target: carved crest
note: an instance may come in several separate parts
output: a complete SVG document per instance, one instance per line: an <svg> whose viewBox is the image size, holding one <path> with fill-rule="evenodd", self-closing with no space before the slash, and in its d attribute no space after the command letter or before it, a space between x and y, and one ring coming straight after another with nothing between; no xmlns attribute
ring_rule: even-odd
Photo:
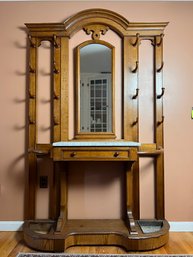
<svg viewBox="0 0 193 257"><path fill-rule="evenodd" d="M108 26L102 25L98 24L100 25L90 25L86 26L83 28L87 35L90 35L90 33L93 40L99 40L100 38L101 33L103 35L105 35L109 28Z"/></svg>

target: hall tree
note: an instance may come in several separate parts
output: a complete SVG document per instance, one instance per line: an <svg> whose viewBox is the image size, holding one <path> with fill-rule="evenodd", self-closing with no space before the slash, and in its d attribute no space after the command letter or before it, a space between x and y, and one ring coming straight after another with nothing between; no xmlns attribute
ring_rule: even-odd
<svg viewBox="0 0 193 257"><path fill-rule="evenodd" d="M165 88L163 84L163 46L164 32L167 22L138 23L129 22L119 14L105 9L90 9L80 12L67 19L62 23L27 23L28 34L29 68L28 100L29 104L29 118L28 160L29 168L26 178L26 192L24 234L24 238L27 245L37 250L50 251L63 251L72 246L79 245L117 245L131 251L152 250L165 245L168 241L169 224L165 219L164 196L164 145L163 128L164 124L163 103ZM84 174L91 177L86 181L94 184L92 171L96 171L103 182L103 172L106 180L104 184L108 189L108 183L112 183L114 178L119 176L120 197L121 205L110 217L104 217L101 211L101 218L93 217L81 218L81 207L76 214L76 218L70 217L71 196L67 193L72 179L71 174L78 175L77 170L81 174L84 182ZM44 41L49 41L51 62L50 73L50 119L49 130L50 142L39 142L37 121L38 105L38 89L43 86L38 83L39 68L38 49ZM143 82L139 83L140 69L140 48L143 41L148 41L151 46L150 63L150 84L146 91L152 99L151 106L151 120L152 139L146 142L141 142L143 129L139 124L146 117L140 115L144 102L140 101L144 88ZM140 207L140 161L145 158L150 158L154 175L153 191L154 197L154 216L149 219L142 219ZM42 161L50 163L49 186L49 218L40 220L36 217L38 172ZM70 78L69 70L73 71L74 79ZM118 54L120 62L118 66L117 61ZM103 67L105 60L109 62ZM103 206L96 206L95 208L103 208ZM77 42L73 41L76 36Z"/></svg>

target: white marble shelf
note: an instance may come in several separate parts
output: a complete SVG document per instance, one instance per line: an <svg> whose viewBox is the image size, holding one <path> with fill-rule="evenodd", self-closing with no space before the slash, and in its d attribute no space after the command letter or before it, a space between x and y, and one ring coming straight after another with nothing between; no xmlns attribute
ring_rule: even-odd
<svg viewBox="0 0 193 257"><path fill-rule="evenodd" d="M137 147L141 145L139 142L127 141L61 141L59 142L54 142L52 145L55 147L61 147L70 146L68 147L77 146L83 146L87 147L92 146L96 146L107 147L105 146L114 147L118 146L121 147Z"/></svg>

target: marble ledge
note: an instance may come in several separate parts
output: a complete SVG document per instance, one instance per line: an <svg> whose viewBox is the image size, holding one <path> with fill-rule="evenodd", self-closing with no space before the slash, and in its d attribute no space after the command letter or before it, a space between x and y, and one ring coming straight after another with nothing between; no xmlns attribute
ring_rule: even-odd
<svg viewBox="0 0 193 257"><path fill-rule="evenodd" d="M52 146L57 147L61 147L70 146L68 147L77 146L83 146L87 147L92 146L99 146L103 147L107 146L112 147L116 146L123 147L136 147L141 146L141 143L137 142L121 140L119 141L66 141L54 142L52 145Z"/></svg>

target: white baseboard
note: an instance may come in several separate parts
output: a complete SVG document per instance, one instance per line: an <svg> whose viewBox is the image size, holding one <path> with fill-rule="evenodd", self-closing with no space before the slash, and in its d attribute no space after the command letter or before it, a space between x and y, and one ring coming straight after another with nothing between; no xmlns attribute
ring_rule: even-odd
<svg viewBox="0 0 193 257"><path fill-rule="evenodd" d="M170 232L193 232L193 222L169 222L170 226ZM0 221L0 231L22 231L22 227L24 222L22 221Z"/></svg>
<svg viewBox="0 0 193 257"><path fill-rule="evenodd" d="M178 222L174 221L176 222L169 222L170 226L170 231L173 232L193 232L193 222Z"/></svg>
<svg viewBox="0 0 193 257"><path fill-rule="evenodd" d="M24 222L22 221L0 221L0 231L22 231L22 227Z"/></svg>

